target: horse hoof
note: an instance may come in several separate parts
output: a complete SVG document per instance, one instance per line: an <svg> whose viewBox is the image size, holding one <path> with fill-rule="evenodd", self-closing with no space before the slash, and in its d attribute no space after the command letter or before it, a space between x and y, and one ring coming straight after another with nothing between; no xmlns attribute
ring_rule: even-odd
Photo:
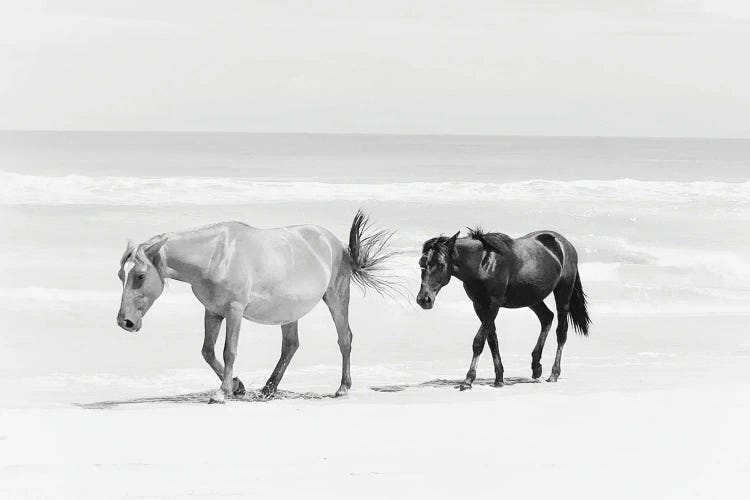
<svg viewBox="0 0 750 500"><path fill-rule="evenodd" d="M226 398L227 396L222 389L220 389L216 391L210 396L209 403L210 404L223 404L226 402Z"/></svg>
<svg viewBox="0 0 750 500"><path fill-rule="evenodd" d="M236 377L232 380L234 381L234 385L233 394L236 396L242 396L246 394L246 391L244 385L239 378Z"/></svg>
<svg viewBox="0 0 750 500"><path fill-rule="evenodd" d="M534 379L538 379L541 377L542 373L542 369L541 365L538 367L532 367L532 378Z"/></svg>
<svg viewBox="0 0 750 500"><path fill-rule="evenodd" d="M472 385L471 384L461 383L458 388L459 388L460 391L470 390L472 387Z"/></svg>
<svg viewBox="0 0 750 500"><path fill-rule="evenodd" d="M344 387L340 387L335 393L334 397L337 397L335 398L346 396L348 393L348 389Z"/></svg>
<svg viewBox="0 0 750 500"><path fill-rule="evenodd" d="M550 376L547 380L547 382L551 382L553 383L557 382L558 378L555 376Z"/></svg>
<svg viewBox="0 0 750 500"><path fill-rule="evenodd" d="M273 399L276 391L266 386L260 391L260 395L261 399L268 400Z"/></svg>
<svg viewBox="0 0 750 500"><path fill-rule="evenodd" d="M505 385L503 380L496 380L493 385L495 386L493 387L503 387Z"/></svg>

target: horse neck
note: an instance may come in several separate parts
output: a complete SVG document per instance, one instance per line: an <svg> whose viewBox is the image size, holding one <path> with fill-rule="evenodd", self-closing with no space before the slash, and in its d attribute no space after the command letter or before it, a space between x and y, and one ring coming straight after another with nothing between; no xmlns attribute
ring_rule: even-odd
<svg viewBox="0 0 750 500"><path fill-rule="evenodd" d="M451 259L452 264L451 275L462 281L472 280L478 277L479 266L483 255L483 248L481 244L475 240L457 240L453 252Z"/></svg>
<svg viewBox="0 0 750 500"><path fill-rule="evenodd" d="M202 279L209 265L214 246L212 238L208 238L197 231L189 231L178 233L171 233L164 247L164 253L170 278L189 283L193 283Z"/></svg>

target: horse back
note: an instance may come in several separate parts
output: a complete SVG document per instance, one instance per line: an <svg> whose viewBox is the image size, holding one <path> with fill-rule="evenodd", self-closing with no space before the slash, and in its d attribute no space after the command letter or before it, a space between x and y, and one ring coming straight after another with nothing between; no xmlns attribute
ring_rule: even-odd
<svg viewBox="0 0 750 500"><path fill-rule="evenodd" d="M342 243L323 227L311 225L303 225L266 229L261 229L235 222L228 222L210 227L213 234L213 250L204 276L208 281L230 287L243 294L243 290L261 290L265 293L280 294L284 293L322 295L341 264L344 251Z"/></svg>
<svg viewBox="0 0 750 500"><path fill-rule="evenodd" d="M246 256L253 264L255 281L308 282L324 283L324 290L340 265L343 249L342 243L326 229L316 225L299 225L270 229L258 230L252 235L250 247L255 250Z"/></svg>

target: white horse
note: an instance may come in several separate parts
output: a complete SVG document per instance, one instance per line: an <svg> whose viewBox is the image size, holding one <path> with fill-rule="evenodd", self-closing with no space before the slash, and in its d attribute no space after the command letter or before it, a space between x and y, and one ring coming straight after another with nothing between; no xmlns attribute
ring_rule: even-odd
<svg viewBox="0 0 750 500"><path fill-rule="evenodd" d="M264 397L272 397L298 346L298 320L307 313L322 299L328 307L335 324L343 360L341 383L336 396L345 395L351 386L350 357L352 334L348 319L351 278L363 287L370 287L383 294L389 294L400 286L398 280L385 272L387 261L395 254L385 249L394 232L384 231L369 232L368 218L360 210L353 220L347 249L330 231L318 226L305 225L268 229L258 229L239 222L225 222L187 231L158 235L139 245L129 244L121 259L119 274L123 289L117 324L126 331L136 332L141 329L142 318L162 292L167 278L189 283L195 295L205 308L205 337L201 354L223 383L209 401L223 403L228 396L245 394L243 383L232 375L242 317L263 324L281 324L282 336L281 357L262 391ZM224 365L216 359L214 348L223 320L226 320L226 337L223 355Z"/></svg>

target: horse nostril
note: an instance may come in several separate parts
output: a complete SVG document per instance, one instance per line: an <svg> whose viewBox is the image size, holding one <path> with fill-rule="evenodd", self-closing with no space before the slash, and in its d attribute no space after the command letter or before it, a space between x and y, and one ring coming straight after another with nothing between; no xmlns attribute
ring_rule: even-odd
<svg viewBox="0 0 750 500"><path fill-rule="evenodd" d="M131 328L135 325L134 324L131 320L127 319L125 319L124 322L125 327L127 328Z"/></svg>

